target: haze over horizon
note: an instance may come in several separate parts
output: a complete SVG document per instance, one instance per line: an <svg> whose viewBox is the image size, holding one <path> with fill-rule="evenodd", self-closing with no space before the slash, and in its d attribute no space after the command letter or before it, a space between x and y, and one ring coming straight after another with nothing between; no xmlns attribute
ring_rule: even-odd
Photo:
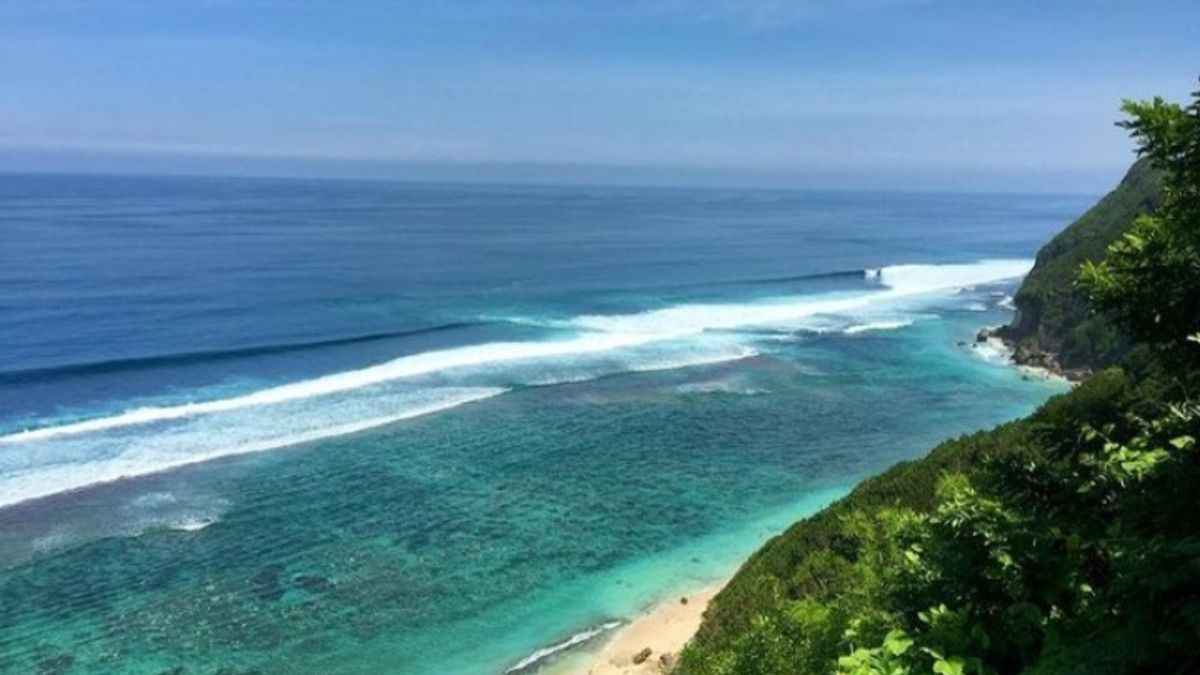
<svg viewBox="0 0 1200 675"><path fill-rule="evenodd" d="M0 67L7 95L0 99L0 172L67 171L785 187L1075 192L1100 193L1117 180L1131 159L1126 133L1113 126L1122 97L1185 96L1200 64L1200 5L1180 0L1157 3L1153 10L1134 2L958 3L917 0L798 1L651 0L490 3L481 1L340 4L328 0L177 3L119 0L101 6L67 0L17 0L0 7Z"/></svg>

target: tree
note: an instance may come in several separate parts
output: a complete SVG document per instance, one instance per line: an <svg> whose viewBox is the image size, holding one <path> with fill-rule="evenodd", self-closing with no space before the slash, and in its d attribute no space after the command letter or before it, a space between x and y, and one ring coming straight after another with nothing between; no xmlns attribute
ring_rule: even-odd
<svg viewBox="0 0 1200 675"><path fill-rule="evenodd" d="M1165 200L1158 212L1138 218L1130 232L1109 247L1105 259L1098 264L1086 263L1081 271L1080 282L1095 308L1113 316L1137 338L1160 349L1193 362L1200 359L1200 337L1200 289L1200 91L1192 93L1193 102L1186 108L1158 97L1148 101L1125 101L1122 107L1129 119L1119 123L1138 144L1138 155L1150 158L1155 167L1164 172Z"/></svg>

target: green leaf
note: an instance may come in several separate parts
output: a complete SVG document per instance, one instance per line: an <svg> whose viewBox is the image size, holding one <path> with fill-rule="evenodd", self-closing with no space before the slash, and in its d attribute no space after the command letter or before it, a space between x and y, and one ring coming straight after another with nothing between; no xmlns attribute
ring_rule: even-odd
<svg viewBox="0 0 1200 675"><path fill-rule="evenodd" d="M884 647L890 653L896 656L902 655L912 647L914 640L907 635L904 631L898 629L894 629L887 634L884 640Z"/></svg>
<svg viewBox="0 0 1200 675"><path fill-rule="evenodd" d="M922 647L921 650L935 659L939 661L943 659L944 657L941 651L937 649L933 648L926 647Z"/></svg>
<svg viewBox="0 0 1200 675"><path fill-rule="evenodd" d="M954 656L946 659L940 660L934 664L933 672L939 675L964 675L966 663L962 657Z"/></svg>

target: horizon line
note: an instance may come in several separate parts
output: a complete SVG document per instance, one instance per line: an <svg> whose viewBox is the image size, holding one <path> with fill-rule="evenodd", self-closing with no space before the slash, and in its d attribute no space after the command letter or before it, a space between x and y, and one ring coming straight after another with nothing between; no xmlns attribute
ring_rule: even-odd
<svg viewBox="0 0 1200 675"><path fill-rule="evenodd" d="M579 188L630 190L670 190L685 191L714 190L736 192L781 192L806 193L965 195L1095 197L1105 191L1072 191L1066 188L1049 190L1022 190L1002 187L988 188L935 189L927 187L892 187L832 185L826 186L769 184L739 184L668 182L660 183L604 182L585 179L557 181L530 177L494 178L348 175L298 173L288 174L192 171L187 169L171 170L38 169L0 168L0 177L51 178L180 179L292 182L409 184L432 186L465 186ZM534 166L548 169L579 165L545 163ZM504 166L508 163L476 165L481 168ZM622 168L615 165L584 165L589 167Z"/></svg>
<svg viewBox="0 0 1200 675"><path fill-rule="evenodd" d="M521 160L398 159L285 155L255 155L130 152L33 148L10 148L8 157L0 167L0 175L191 177L447 184L577 186L624 188L652 188L951 194L993 194L1100 195L1117 184L1127 167L1113 166L1022 167L952 166L758 166L683 165Z"/></svg>

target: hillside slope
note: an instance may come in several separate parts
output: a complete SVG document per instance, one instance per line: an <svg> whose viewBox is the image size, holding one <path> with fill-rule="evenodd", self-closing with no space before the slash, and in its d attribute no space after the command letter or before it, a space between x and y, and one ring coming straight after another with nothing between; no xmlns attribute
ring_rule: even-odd
<svg viewBox="0 0 1200 675"><path fill-rule="evenodd" d="M1120 406L1128 383L1118 370L1095 376L1075 390L1052 399L1030 417L987 430L943 442L921 459L898 463L880 475L864 480L846 497L773 538L747 560L721 592L711 602L692 646L708 653L718 653L734 646L751 630L755 619L775 613L804 598L829 598L849 590L833 580L833 575L815 574L818 566L827 566L831 556L851 560L858 554L858 545L848 536L843 522L855 512L875 512L885 508L905 508L926 513L935 507L937 482L946 472L974 473L987 460L1037 444L1038 432L1067 418L1076 422L1100 422ZM700 659L685 659L683 672L708 672L707 668L688 669Z"/></svg>
<svg viewBox="0 0 1200 675"><path fill-rule="evenodd" d="M852 512L898 506L927 512L934 506L937 478L945 472L967 472L979 466L983 457L1027 444L1032 429L1043 427L1063 409L1077 404L1090 407L1094 391L1105 389L1110 379L1102 379L1049 402L1030 418L942 443L922 459L901 463L859 485L851 494L821 512L794 525L755 553L711 604L694 644L718 652L751 627L751 622L767 608L780 607L810 594L823 583L807 578L801 571L810 556L831 551L846 551L841 521ZM1034 267L1014 297L1017 311L1012 323L996 333L1017 348L1020 358L1033 365L1047 365L1043 359L1060 358L1064 368L1087 368L1110 361L1125 344L1116 327L1100 316L1090 313L1074 282L1083 261L1103 259L1106 246L1126 231L1136 216L1157 207L1160 201L1161 178L1144 159L1132 166L1118 186L1039 250Z"/></svg>
<svg viewBox="0 0 1200 675"><path fill-rule="evenodd" d="M1117 360L1023 419L943 443L922 459L904 462L861 484L846 497L774 538L752 556L708 606L702 625L680 659L681 675L913 675L932 672L947 675L1082 675L1094 673L1200 673L1200 522L1193 513L1200 500L1200 406L1191 393L1200 390L1200 323L1193 310L1200 305L1200 178L1197 159L1200 141L1200 94L1195 105L1185 111L1159 101L1127 105L1144 152L1170 171L1162 174L1139 161L1115 190L1044 247L1016 299L1021 314L1001 333L1029 358L1037 354L1086 371ZM1122 323L1091 312L1084 297Z"/></svg>
<svg viewBox="0 0 1200 675"><path fill-rule="evenodd" d="M1200 408L1193 405L1167 422L1142 426L1134 420L1162 413L1162 401L1178 396L1178 381L1147 371L1130 373L1114 368L1094 374L1074 390L1051 399L1030 417L943 443L924 458L899 464L862 484L842 500L775 537L753 555L709 605L700 629L683 654L676 675L827 675L908 675L925 672L991 675L1001 674L1080 675L1095 673L1200 672L1200 655L1192 647L1200 629L1200 530L1188 512L1200 497L1200 463L1192 449L1200 429ZM1102 429L1112 438L1080 438L1079 429ZM923 660L931 665L913 668L904 663ZM906 654L916 641L923 655ZM1176 450L1153 449L1160 443Z"/></svg>
<svg viewBox="0 0 1200 675"><path fill-rule="evenodd" d="M1162 197L1162 177L1145 159L1133 165L1117 187L1039 250L1034 267L1013 298L1017 311L1011 324L995 332L1015 349L1015 360L1022 364L1074 371L1106 366L1115 363L1127 348L1127 341L1117 328L1105 318L1089 312L1086 301L1074 286L1082 262L1102 259L1107 246L1127 231L1136 217L1159 207Z"/></svg>

